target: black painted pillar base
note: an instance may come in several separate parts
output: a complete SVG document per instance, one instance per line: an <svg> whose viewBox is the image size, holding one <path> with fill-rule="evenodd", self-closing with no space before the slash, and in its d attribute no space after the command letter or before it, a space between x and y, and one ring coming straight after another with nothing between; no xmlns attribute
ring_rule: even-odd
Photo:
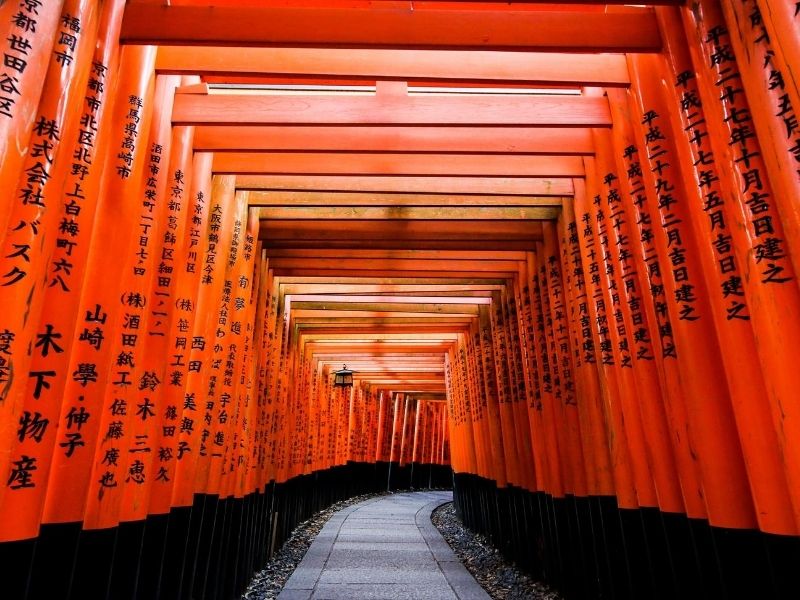
<svg viewBox="0 0 800 600"><path fill-rule="evenodd" d="M416 489L452 486L452 472L448 467L415 463L401 468L395 464L349 463L328 470L297 477L280 484L274 482L242 498L196 494L192 506L173 508L168 514L152 515L141 521L120 523L117 527L100 530L82 530L80 523L44 525L38 538L0 544L0 570L4 583L0 598L18 600L224 600L240 596L253 576L282 544L298 524L339 500L371 492L407 489L413 484Z"/></svg>
<svg viewBox="0 0 800 600"><path fill-rule="evenodd" d="M468 528L487 536L501 552L534 577L556 587L567 600L639 600L736 599L741 598L800 600L800 537L770 535L759 531L712 528L707 521L687 518L684 514L664 513L656 508L621 509L613 497L560 498L511 487L497 488L494 482L466 474L454 474L455 511Z"/></svg>

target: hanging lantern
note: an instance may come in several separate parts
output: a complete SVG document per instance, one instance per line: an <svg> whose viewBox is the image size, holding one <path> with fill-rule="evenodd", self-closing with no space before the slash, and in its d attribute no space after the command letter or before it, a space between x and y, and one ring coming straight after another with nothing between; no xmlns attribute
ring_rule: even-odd
<svg viewBox="0 0 800 600"><path fill-rule="evenodd" d="M334 372L335 377L334 380L334 387L341 387L343 388L352 387L353 383L353 372L347 369L347 365L343 365L342 369Z"/></svg>

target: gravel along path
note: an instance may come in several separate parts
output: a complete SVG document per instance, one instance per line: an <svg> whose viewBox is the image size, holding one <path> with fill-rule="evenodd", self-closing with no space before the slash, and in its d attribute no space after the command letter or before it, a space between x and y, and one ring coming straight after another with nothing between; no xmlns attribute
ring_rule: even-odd
<svg viewBox="0 0 800 600"><path fill-rule="evenodd" d="M561 600L561 596L543 584L532 579L504 558L499 551L492 546L484 536L474 533L465 527L455 514L453 503L446 503L432 513L431 520L451 547L456 555L493 600Z"/></svg>
<svg viewBox="0 0 800 600"><path fill-rule="evenodd" d="M510 563L482 536L466 529L457 517L452 503L447 503L435 510L430 518L457 556L480 584L494 600L561 600L561 596L543 584L533 580ZM376 496L376 494L367 494L336 503L297 526L288 539L262 570L256 573L242 597L243 600L275 600L301 560L316 536L332 515L344 508Z"/></svg>
<svg viewBox="0 0 800 600"><path fill-rule="evenodd" d="M273 600L277 598L287 581L304 556L316 536L332 515L343 508L383 494L367 494L348 499L334 504L303 522L296 527L290 536L262 570L255 574L242 597L243 600Z"/></svg>

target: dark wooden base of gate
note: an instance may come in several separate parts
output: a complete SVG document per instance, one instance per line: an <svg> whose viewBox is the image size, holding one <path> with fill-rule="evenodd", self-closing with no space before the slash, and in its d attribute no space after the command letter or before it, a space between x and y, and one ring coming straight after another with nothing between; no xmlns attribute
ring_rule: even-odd
<svg viewBox="0 0 800 600"><path fill-rule="evenodd" d="M296 525L335 502L361 494L391 490L452 486L451 468L435 465L413 465L350 463L344 466L295 478L281 484L269 483L263 490L239 499L196 494L193 506L173 509L169 514L151 516L143 521L124 523L115 528L85 531L78 523L44 525L36 539L0 544L0 567L5 585L3 598L10 600L119 600L230 599L239 597L254 574L284 542Z"/></svg>
<svg viewBox="0 0 800 600"><path fill-rule="evenodd" d="M457 512L468 527L487 536L505 555L534 576L551 584L570 600L622 599L641 600L767 598L800 599L800 538L767 534L759 531L728 529L710 526L707 521L688 518L683 514L665 513L656 508L620 509L614 497L555 497L514 487L498 488L492 481L468 474L455 474L454 495Z"/></svg>

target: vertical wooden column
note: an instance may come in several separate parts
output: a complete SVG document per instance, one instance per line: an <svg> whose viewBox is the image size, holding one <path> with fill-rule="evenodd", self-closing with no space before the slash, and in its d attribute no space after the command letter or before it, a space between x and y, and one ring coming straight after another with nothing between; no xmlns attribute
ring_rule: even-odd
<svg viewBox="0 0 800 600"><path fill-rule="evenodd" d="M274 482L277 476L276 461L276 429L279 416L275 382L280 323L279 302L281 293L279 283L273 279L273 284L268 301L269 319L267 323L264 340L267 345L262 351L263 356L262 361L264 376L263 388L259 392L266 402L265 419L264 427L266 448L266 465L265 480ZM325 429L329 435L332 429L331 408L331 391L332 383L328 369L323 374L326 379L325 393L326 403L325 411L326 419L326 425ZM329 439L326 439L326 451L329 452ZM325 460L329 460L329 454L325 454Z"/></svg>
<svg viewBox="0 0 800 600"><path fill-rule="evenodd" d="M94 477L93 467L99 446L98 440L102 426L109 427L109 406L103 402L107 392L123 386L116 372L112 345L118 346L122 341L120 326L124 309L120 295L124 274L119 263L132 260L134 230L130 227L121 234L116 230L118 221L134 220L143 192L143 175L153 103L153 74L154 48L123 50L121 65L125 75L120 77L111 122L111 151L102 159L103 180L92 239L88 254L85 280L79 304L79 320L75 332L77 336L65 371L66 381L59 419L63 429L57 441L61 450L54 453L45 508L45 522L75 522L83 519L85 503L104 491L107 484L111 489L119 488L118 473L107 470ZM89 581L81 579L77 585L98 586L105 586L110 567L109 554L101 550L101 557L88 556L79 551L78 572L94 560L96 572L103 573ZM101 544L114 544L107 535ZM124 460L121 451L116 461Z"/></svg>
<svg viewBox="0 0 800 600"><path fill-rule="evenodd" d="M575 471L576 461L581 452L579 440L572 437L572 430L567 423L567 408L565 404L570 399L562 379L563 370L556 341L556 330L550 285L548 259L544 244L538 242L536 248L532 291L537 295L533 302L539 336L539 345L541 357L543 389L548 393L542 394L542 410L544 417L544 426L551 439L546 452L552 455L551 475L555 475L555 481L559 482L551 491L553 498L562 498L566 495L573 496L580 485L579 475Z"/></svg>
<svg viewBox="0 0 800 600"><path fill-rule="evenodd" d="M482 444L482 467L489 478L494 479L499 478L499 485L505 485L504 466L500 466L502 462L502 442L495 447L492 436L492 410L489 404L493 402L496 408L496 395L493 390L494 380L487 381L487 374L485 368L485 356L482 343L480 321L479 317L471 320L469 338L470 357L476 389L476 432ZM432 407L431 416L435 412ZM494 399L489 399L492 394Z"/></svg>
<svg viewBox="0 0 800 600"><path fill-rule="evenodd" d="M545 475L542 469L543 449L543 444L540 431L534 426L536 413L533 408L538 400L538 379L534 354L533 324L531 320L531 310L529 292L529 280L526 261L520 261L513 288L514 302L516 313L516 338L519 350L518 365L524 385L525 392L521 409L520 425L526 429L530 445L529 453L530 459L528 468L531 472L531 483L535 491L543 492ZM529 368L530 364L534 364L534 372Z"/></svg>
<svg viewBox="0 0 800 600"><path fill-rule="evenodd" d="M457 384L462 388L461 399L463 410L463 428L465 444L465 449L469 467L468 473L475 476L479 470L479 457L484 450L480 445L480 434L476 422L476 411L475 407L477 403L476 388L472 381L467 354L468 335L462 332L458 336L458 341L455 346L456 362Z"/></svg>
<svg viewBox="0 0 800 600"><path fill-rule="evenodd" d="M199 286L195 302L194 322L178 320L173 322L173 334L175 338L192 336L187 359L187 372L183 393L177 400L175 430L172 424L165 424L162 433L177 439L177 453L172 498L172 506L190 506L195 492L195 478L203 441L201 437L207 414L211 414L207 404L210 378L217 360L215 356L216 335L219 305L225 278L225 265L230 248L235 211L234 180L229 176L214 176L210 192L207 226L201 239L202 258L198 260ZM212 395L216 398L215 387Z"/></svg>
<svg viewBox="0 0 800 600"><path fill-rule="evenodd" d="M148 292L153 274L153 259L165 207L164 196L167 183L167 172L160 167L163 153L165 162L169 154L171 130L171 101L178 78L160 78L156 81L154 113L149 133L144 128L138 140L143 146L144 171L140 179L140 187L130 199L130 212L125 215L136 226L131 228L134 235L129 247L117 257L117 269L123 270L120 285L115 291L121 310L114 325L117 331L108 341L111 364L111 384L103 392L103 410L99 431L112 430L111 434L101 435L95 455L92 479L98 481L105 478L108 483L102 494L88 493L84 526L89 529L101 529L116 525L125 515L122 506L123 497L129 486L145 485L146 467L139 454L152 452L151 442L138 431L136 423L155 416L152 401L139 402L139 393L144 390L154 391L161 383L153 373L144 369L145 346L149 340ZM136 124L139 100L129 99L130 110L126 116L130 126ZM119 172L126 174L130 157L119 158ZM113 460L108 458L108 452L112 452Z"/></svg>
<svg viewBox="0 0 800 600"><path fill-rule="evenodd" d="M124 310L119 295L123 273L118 263L132 248L132 229L121 235L115 224L121 220L133 220L137 205L141 202L143 170L146 158L148 129L152 108L154 50L149 48L123 50L120 70L126 74L120 78L113 112L111 148L119 151L123 144L130 145L131 167L110 155L105 156L105 174L87 263L87 274L103 273L102 281L87 276L81 295L79 319L75 332L87 331L86 337L73 347L67 371L71 375L66 383L59 421L64 423L64 441L79 439L85 443L81 446L73 445L73 451L68 457L66 451L55 453L45 511L45 522L82 521L86 495L96 494L95 484L102 486L99 481L90 484L92 459L100 432L100 423L107 408L101 405L106 386L111 387L117 380L111 343L117 343L115 327ZM114 484L115 477L106 480L109 485Z"/></svg>
<svg viewBox="0 0 800 600"><path fill-rule="evenodd" d="M454 444L454 465L457 465L458 472L469 472L469 465L466 459L467 450L465 447L464 420L464 412L463 403L460 390L457 389L454 362L454 349L450 348L445 358L445 379L448 399L449 421L453 432Z"/></svg>
<svg viewBox="0 0 800 600"><path fill-rule="evenodd" d="M729 236L717 240L717 245L730 252L743 272L742 287L750 309L750 323L774 425L782 453L796 523L800 523L797 514L798 501L797 497L800 454L794 443L796 437L788 433L796 422L795 403L785 400L791 397L794 377L787 358L795 354L799 323L791 316L797 309L797 284L781 216L773 199L781 192L774 188L765 163L765 153L754 134L752 122L754 110L743 91L738 64L730 53L731 39L718 7L704 3L696 21L691 15L683 15L696 77L697 91L701 100L708 127L702 131L707 134L710 147L719 163L731 167L719 169L720 183L736 194L721 207L724 216L731 221ZM730 113L737 115L737 123L729 118Z"/></svg>
<svg viewBox="0 0 800 600"><path fill-rule="evenodd" d="M712 522L754 523L752 507L745 482L744 467L732 417L728 394L716 344L712 345L715 335L703 318L708 316L706 288L696 263L673 265L669 253L674 246L681 252L673 254L687 261L696 255L693 241L686 230L687 218L683 212L677 212L677 192L671 179L656 176L651 169L663 169L667 161L655 155L665 150L661 124L654 121L657 117L639 107L636 114L647 128L638 135L650 149L639 150L634 142L616 150L640 155L641 177L645 184L636 198L648 211L647 235L652 239L657 260L650 263L650 270L659 269L666 295L664 309L670 318L670 333L676 349L669 348L677 357L686 398L691 436L700 458L705 502L711 517L712 507L722 513L712 518ZM637 120L633 113L623 113L623 106L611 101L615 127L625 128ZM689 280L685 279L684 267L694 266L693 273L697 276ZM708 490L720 476L725 478L714 491ZM738 502L732 504L723 499L733 492ZM720 421L723 417L728 419L726 427L722 429ZM711 398L715 399L713 411L708 403ZM699 348L701 339L709 348ZM723 456L727 467L722 467ZM738 464L739 470L731 470Z"/></svg>
<svg viewBox="0 0 800 600"><path fill-rule="evenodd" d="M612 142L617 171L625 174L622 186L622 209L631 228L631 237L639 242L633 244L631 252L642 294L642 305L636 307L642 310L648 326L648 332L641 332L640 337L647 335L651 341L664 395L668 402L673 444L681 469L683 499L689 518L705 519L707 515L703 494L699 466L695 458L697 453L688 425L688 415L671 321L666 302L667 298L660 265L654 243L652 215L646 201L641 162L638 155L638 151L631 138L627 121L620 120L620 124L612 129ZM608 89L607 94L612 110L625 110L624 92Z"/></svg>
<svg viewBox="0 0 800 600"><path fill-rule="evenodd" d="M236 191L232 233L229 250L222 258L225 265L225 270L214 333L214 343L211 366L212 372L208 385L206 414L211 417L204 417L200 438L198 470L195 479L195 485L204 493L215 495L220 493L226 465L225 455L237 409L236 394L237 381L236 374L244 332L244 325L240 319L247 304L238 293L239 278L245 276L245 265L242 257L245 233L247 229L248 216L246 192Z"/></svg>
<svg viewBox="0 0 800 600"><path fill-rule="evenodd" d="M724 382L724 371L712 322L708 289L698 259L697 245L691 234L685 194L675 183L679 177L673 137L669 136L666 110L653 88L654 78L643 71L645 65L635 57L631 62L631 73L637 84L630 98L635 105L632 111L634 126L646 152L648 169L643 169L651 210L660 216L661 227L654 227L654 235L667 287L674 301L669 303L680 361L682 355L686 357L685 369L691 368L692 375L683 377L684 383L690 390L687 396L691 425L698 433L694 440L701 445L701 460L706 500L712 524L733 527L751 527L756 523L737 433L728 386ZM731 467L734 457L741 470L734 472ZM711 512L712 505L718 512L717 516ZM702 366L697 366L702 355Z"/></svg>
<svg viewBox="0 0 800 600"><path fill-rule="evenodd" d="M29 444L24 450L13 448L18 424L23 428L20 443L31 433L24 428L37 419L39 429L55 417L53 409L23 411L30 396L26 391L32 387L35 399L39 399L44 391L50 402L57 401L58 395L46 393L53 380L63 378L63 372L31 367L34 356L42 358L62 353L71 332L54 329L61 321L40 320L49 282L50 262L57 236L62 194L79 125L80 114L71 108L85 92L98 32L98 8L94 2L69 0L62 13L76 20L76 32L69 26L61 26L55 32L62 43L53 44L53 28L59 22L61 2L54 2L49 7L19 5L18 19L32 19L30 34L15 31L5 40L10 46L3 56L1 93L8 89L9 100L15 89L19 95L13 109L0 109L0 139L7 144L0 161L0 176L5 196L0 203L0 287L2 347L0 358L0 470L12 476L0 489L0 500L10 491L23 490L15 496L20 499L38 485L39 491L45 492L49 457ZM79 198L72 205L80 211L81 191L67 190ZM30 80L31 72L40 74L41 81ZM8 534L17 539L26 535L20 531ZM70 262L61 262L61 269L69 270ZM5 138L18 133L22 139ZM25 503L17 506L27 512Z"/></svg>
<svg viewBox="0 0 800 600"><path fill-rule="evenodd" d="M620 402L619 370L623 368L610 337L607 310L601 287L600 262L595 246L593 225L587 206L592 196L583 181L573 180L575 191L574 206L564 202L564 218L567 223L574 220L576 237L574 256L576 267L581 269L586 294L577 304L582 326L584 361L596 364L600 387L602 415L607 429L607 439L613 472L617 508L601 504L601 510L610 515L619 508L617 519L626 514L628 523L618 521L606 530L610 551L610 571L614 589L623 593L649 594L647 577L649 573L648 555L644 553L641 527L634 517L640 505L651 506L655 504L652 480L641 450L634 460L622 418Z"/></svg>
<svg viewBox="0 0 800 600"><path fill-rule="evenodd" d="M796 3L789 0L758 0L758 11L750 4L752 25L757 27L760 19L766 30L766 36L770 43L772 54L769 63L779 75L782 85L776 85L789 94L791 105L797 110L800 106L800 83L798 75L798 61L800 59L800 14ZM800 163L800 146L798 146L796 156ZM769 76L773 78L771 68ZM762 37L763 33L759 33L758 37Z"/></svg>
<svg viewBox="0 0 800 600"><path fill-rule="evenodd" d="M488 440L492 449L493 478L500 488L505 487L508 481L507 470L506 447L504 440L500 411L498 385L495 373L493 351L491 339L490 321L486 305L480 305L478 324L480 339L479 349L482 378L484 384L482 392L486 399L486 411L488 422Z"/></svg>
<svg viewBox="0 0 800 600"><path fill-rule="evenodd" d="M625 592L627 581L623 557L615 550L621 535L618 519L603 517L617 511L617 500L615 496L615 472L611 460L608 427L605 420L596 357L592 349L591 323L588 314L587 296L574 208L571 204L565 204L557 225L560 241L562 275L572 353L572 363L575 369L577 413L579 432L584 451L584 470L589 501L582 513L584 526L581 530L589 532L590 547L586 549L588 570L594 575L593 584L587 580L587 593L610 595ZM593 526L595 522L603 523L600 527Z"/></svg>
<svg viewBox="0 0 800 600"><path fill-rule="evenodd" d="M576 381L576 408L578 416L580 437L585 450L585 462L583 466L588 493L594 496L614 496L614 487L605 422L602 415L601 396L594 352L587 353L584 348L587 341L584 334L591 336L588 319L584 309L586 296L577 230L573 212L564 210L558 226L561 239L561 263L567 309L572 355Z"/></svg>
<svg viewBox="0 0 800 600"><path fill-rule="evenodd" d="M168 534L168 550L173 543L178 548L180 559L172 571L165 571L161 584L182 593L191 593L197 571L205 567L198 562L205 556L201 551L209 541L202 535L204 519L210 518L206 511L214 508L210 498L204 495L205 488L198 485L201 465L207 453L203 433L212 417L213 403L217 396L216 385L211 386L212 378L216 381L218 365L216 354L219 309L232 237L232 226L235 215L234 177L228 176L213 176L208 199L208 217L206 227L202 230L196 268L199 272L199 285L195 294L194 322L179 317L172 322L171 333L174 339L191 336L186 363L186 376L182 390L175 394L175 420L162 425L162 437L175 439L176 447L171 503L173 509L183 507L188 510L187 533L182 537L173 537Z"/></svg>
<svg viewBox="0 0 800 600"><path fill-rule="evenodd" d="M602 292L599 257L595 247L595 234L588 207L590 191L577 181L574 205L576 226L579 242L581 262L587 295L584 306L580 309L591 332L591 344L585 344L585 352L594 354L599 374L603 400L603 409L609 433L609 439L612 461L615 466L616 493L620 508L635 509L640 505L651 506L655 503L651 477L645 462L643 448L636 448L637 456L632 460L631 449L621 417L619 374L621 367L620 356L616 356L610 334L606 307ZM630 494L635 490L635 495Z"/></svg>
<svg viewBox="0 0 800 600"><path fill-rule="evenodd" d="M144 522L151 483L148 472L153 452L157 405L155 399L163 381L145 359L154 328L153 313L158 311L152 304L151 291L157 283L155 260L168 208L166 196L168 163L171 149L171 107L178 76L156 77L153 116L148 136L144 130L138 141L145 144L145 167L134 209L130 214L134 236L131 246L117 260L123 274L118 292L123 314L116 324L119 334L108 339L115 379L104 391L101 431L113 430L113 435L99 439L91 478L98 481L112 473L111 486L100 494L88 494L84 524L85 529L104 529L120 523L116 542L120 550L115 553L111 569L110 594L135 585ZM130 158L123 152L117 156L124 174ZM109 451L117 464L106 464ZM135 112L129 112L128 119L135 124Z"/></svg>
<svg viewBox="0 0 800 600"><path fill-rule="evenodd" d="M537 484L542 491L557 497L563 495L563 456L558 449L558 439L561 433L554 428L547 426L546 421L552 418L550 411L551 404L550 400L551 390L546 384L548 366L546 351L546 338L543 327L544 321L541 304L536 266L536 256L529 252L524 267L525 285L522 290L524 297L524 317L529 348L528 359L526 363L527 369L530 373L532 388L528 404L528 422L534 449L533 455L536 472Z"/></svg>
<svg viewBox="0 0 800 600"><path fill-rule="evenodd" d="M152 151L147 180L163 173L167 182L162 196L146 204L147 210L161 225L152 224L153 233L149 248L143 248L137 268L144 269L143 265L149 262L150 280L141 293L145 300L144 330L147 336L147 351L139 358L138 365L147 377L144 385L139 385L135 399L136 410L132 430L136 445L129 450L128 470L137 473L137 477L130 480L136 484L126 486L123 501L123 520L134 521L142 519L148 514L149 500L152 488L166 486L171 489L169 473L164 464L171 462L171 449L159 445L164 425L171 425L175 406L165 404L165 392L168 387L181 387L183 382L175 367L181 368L180 356L176 358L174 351L180 354L189 340L176 340L177 346L170 346L168 335L172 320L190 311L191 298L184 296L180 301L176 297L176 269L179 265L174 255L183 253L183 244L187 223L184 217L189 210L189 189L192 178L191 148L193 130L182 127L173 129L168 156L164 147L159 154ZM168 506L169 490L162 497L164 511ZM160 162L152 162L156 156ZM165 356L171 356L167 364Z"/></svg>
<svg viewBox="0 0 800 600"><path fill-rule="evenodd" d="M68 58L74 59L74 48L67 51L54 48L64 0L54 0L45 4L7 1L0 9L0 30L7 34L2 37L3 67L0 74L0 155L4 158L0 163L0 186L7 191L15 189L26 157L31 149L30 140L34 126L38 119L38 109L45 83L45 77L56 57L54 53L61 50L65 57L58 60L58 68L72 68L72 61L67 65ZM0 202L0 240L5 249L4 238L10 233L23 231L26 227L16 230L17 224L13 219L11 210L21 198L15 198L9 193ZM0 276L5 284L19 276L12 268L10 272L3 271ZM30 205L25 212L37 215L39 211L35 205ZM5 375L0 382L5 387L8 381ZM43 115L52 120L56 115ZM80 32L68 32L69 36ZM8 258L4 252L3 258Z"/></svg>
<svg viewBox="0 0 800 600"><path fill-rule="evenodd" d="M695 178L682 177L687 186L688 206L701 253L705 251L705 266L708 281L712 283L711 306L722 348L738 350L723 352L723 358L759 523L761 530L787 533L796 530L796 521L792 512L791 496L779 454L779 443L773 426L764 378L758 357L747 299L743 263L733 252L731 229L736 225L728 205L737 194L728 177L721 178L708 135L698 135L709 129L695 74L687 50L678 11L662 11L660 18L670 50L662 67L667 72L666 79L671 85L661 84L664 97L672 102L681 119L672 119L682 171L691 172ZM686 133L682 138L678 129Z"/></svg>
<svg viewBox="0 0 800 600"><path fill-rule="evenodd" d="M782 221L784 242L789 249L795 272L800 271L800 204L796 200L800 195L800 99L797 92L796 65L789 65L780 59L784 54L780 42L787 38L771 39L759 4L754 0L740 2L720 1L732 53L736 56L737 77L743 87L752 112L745 113L752 124L761 146L764 163L774 194L771 199ZM800 22L795 15L789 20L797 26ZM793 38L796 44L797 31Z"/></svg>
<svg viewBox="0 0 800 600"><path fill-rule="evenodd" d="M379 390L377 400L378 404L377 421L377 427L375 445L375 463L388 462L388 458L386 450L386 442L388 438L387 427L389 423L389 413L388 409L390 405L388 395L385 390Z"/></svg>
<svg viewBox="0 0 800 600"><path fill-rule="evenodd" d="M515 293L518 282L514 279L510 279L501 294L502 305L504 314L503 321L506 332L508 365L511 375L511 380L513 388L513 400L514 423L518 450L522 459L520 475L522 487L532 492L536 490L536 472L532 462L533 455L531 433L528 424L528 413L529 397L523 373L521 347L519 331L519 316Z"/></svg>
<svg viewBox="0 0 800 600"><path fill-rule="evenodd" d="M64 6L62 13L69 16L78 32L65 25L60 31L71 46L62 59L51 56L38 110L40 125L35 125L31 148L16 192L9 188L9 198L18 196L21 202L9 201L6 214L11 216L13 224L27 222L32 226L9 231L4 248L17 256L2 256L23 262L24 277L0 291L5 311L17 313L4 315L6 332L3 336L4 351L0 353L0 395L3 399L3 424L0 429L6 437L0 445L0 466L5 469L10 459L9 475L0 492L0 522L5 523L0 537L3 541L36 537L39 530L56 436L67 358L72 347L77 292L70 287L83 276L85 264L75 265L57 249L58 217L69 207L79 215L84 209L91 210L97 199L96 188L89 199L80 184L73 188L78 199L62 196L73 153L80 153L82 146L78 134L80 113L68 109L85 93L98 36L99 10L93 3L71 1ZM8 360L14 346L10 337L26 343L30 349ZM22 193L29 190L37 196L37 203L27 203ZM13 381L3 381L7 366L17 371ZM48 266L53 253L61 255L53 266ZM13 157L5 155L2 164ZM26 370L30 377L21 376ZM109 134L106 122L105 137Z"/></svg>
<svg viewBox="0 0 800 600"><path fill-rule="evenodd" d="M504 324L501 293L494 291L492 295L492 304L488 312L491 333L489 337L492 344L492 352L498 392L499 411L503 434L502 437L506 462L506 472L508 483L515 486L522 486L523 478L520 463L522 455L518 443L518 436L515 424L514 403L516 399L515 394L511 387L507 350L506 330Z"/></svg>
<svg viewBox="0 0 800 600"><path fill-rule="evenodd" d="M449 350L445 364L445 373L448 397L448 405L450 409L450 422L453 432L455 456L454 465L458 464L457 470L461 473L475 474L477 470L477 463L471 419L461 367L461 361L458 355L462 341L460 341Z"/></svg>
<svg viewBox="0 0 800 600"><path fill-rule="evenodd" d="M204 248L212 202L211 173L211 153L196 153L193 158L191 180L181 185L176 182L177 171L186 172L189 156L180 138L173 141L173 153L178 161L179 167L172 172L173 188L171 192L173 207L179 207L183 221L182 240L178 241L178 231L169 231L162 237L161 262L170 277L170 295L168 328L163 337L164 355L160 356L163 372L167 371L163 356L170 356L169 376L162 376L165 384L161 392L160 418L155 436L158 440L158 452L150 470L154 485L151 493L149 510L151 514L164 514L170 510L176 490L176 474L179 464L191 449L185 440L181 443L179 429L183 417L192 418L191 414L202 410L201 403L187 388L190 372L197 373L201 366L191 359L193 352L204 352L206 341L205 335L193 335L200 308L202 268L205 252ZM180 491L188 504L194 489ZM189 135L178 130L176 136Z"/></svg>
<svg viewBox="0 0 800 600"><path fill-rule="evenodd" d="M560 407L566 437L569 441L568 455L570 476L569 490L576 496L585 496L587 492L583 444L581 437L578 410L578 402L572 353L569 334L568 311L570 306L563 285L561 258L559 250L555 223L543 223L544 240L540 250L546 271L539 274L547 280L552 337L552 354L559 367Z"/></svg>
<svg viewBox="0 0 800 600"><path fill-rule="evenodd" d="M280 314L278 310L280 294L280 288L275 281L270 298L269 349L267 357L267 368L266 386L264 392L267 404L267 410L265 428L268 442L267 467L268 465L267 481L275 481L277 474L275 452L276 436L274 430L278 417L277 397L275 391L274 375L278 345L278 335ZM330 387L332 383L329 378L327 389L328 408L330 408ZM330 413L328 413L329 422L328 427L330 431Z"/></svg>

